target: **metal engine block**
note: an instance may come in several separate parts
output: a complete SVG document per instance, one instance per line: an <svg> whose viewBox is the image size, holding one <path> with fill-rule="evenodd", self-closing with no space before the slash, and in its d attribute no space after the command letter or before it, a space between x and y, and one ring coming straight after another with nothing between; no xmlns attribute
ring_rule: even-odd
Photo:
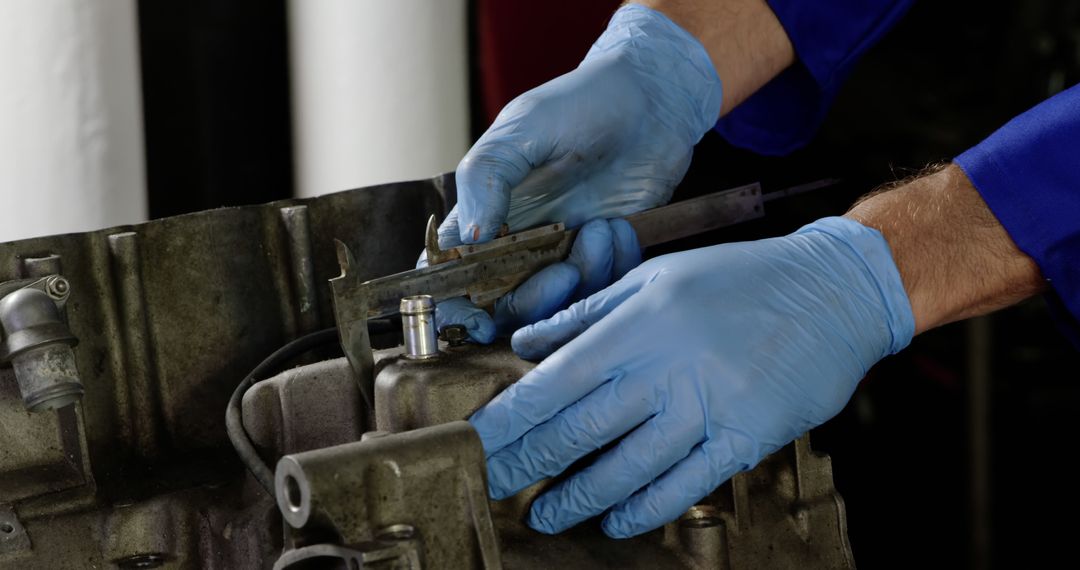
<svg viewBox="0 0 1080 570"><path fill-rule="evenodd" d="M812 452L805 436L724 485L679 520L628 541L607 539L592 521L555 537L535 533L522 523L531 500L551 482L542 482L502 502L487 499L485 458L477 436L464 419L534 365L516 358L506 345L439 344L436 357L406 358L397 333L373 335L370 361L359 368L351 359L316 353L297 366L254 384L242 399L243 426L262 459L276 469L272 498L239 463L225 433L224 410L234 387L266 354L304 333L335 325L330 280L341 272L332 240L341 240L350 253L349 270L357 279L370 279L410 268L422 246L427 217L444 214L455 198L452 174L426 180L366 188L316 198L208 211L126 227L0 244L0 323L5 329L0 357L15 364L0 370L0 568L582 568L853 568L842 501L833 486L829 458ZM374 414L365 406L364 385L373 389Z"/></svg>

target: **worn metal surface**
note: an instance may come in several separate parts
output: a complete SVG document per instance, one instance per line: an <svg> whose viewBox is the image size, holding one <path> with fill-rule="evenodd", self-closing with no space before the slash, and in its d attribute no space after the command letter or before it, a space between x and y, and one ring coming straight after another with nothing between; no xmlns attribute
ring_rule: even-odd
<svg viewBox="0 0 1080 570"><path fill-rule="evenodd" d="M459 421L282 457L276 466L275 485L278 506L289 525L312 536L334 535L339 544L362 552L385 549L386 538L414 539L416 558L429 568L501 568L501 562L488 503L483 450L478 436L467 422Z"/></svg>
<svg viewBox="0 0 1080 570"><path fill-rule="evenodd" d="M527 568L576 567L652 568L656 567L737 568L853 568L842 499L833 486L830 460L811 451L806 435L763 461L755 470L735 476L683 519L652 533L626 541L613 541L602 534L596 524L588 523L563 535L551 537L531 531L523 524L530 501L548 485L543 482L495 505L496 524L502 539L507 566ZM376 422L379 430L397 432L466 418L535 365L517 358L506 344L485 346L467 345L455 348L443 345L443 354L436 360L416 362L400 357L400 350L384 350L375 352Z"/></svg>
<svg viewBox="0 0 1080 570"><path fill-rule="evenodd" d="M536 365L515 356L505 344L485 345L468 344L456 347L443 344L441 354L435 359L417 361L406 358L398 348L376 351L375 410L377 430L399 432L464 419Z"/></svg>
<svg viewBox="0 0 1080 570"><path fill-rule="evenodd" d="M53 412L30 413L26 410L12 368L0 369L0 474L0 506L17 504L47 495L92 485L92 477L89 470L83 418L78 407L70 406Z"/></svg>
<svg viewBox="0 0 1080 570"><path fill-rule="evenodd" d="M679 520L651 533L628 540L611 540L603 534L594 520L558 536L547 536L531 530L523 522L532 499L551 483L544 481L506 500L492 503L492 512L505 568L599 567L618 568L854 568L846 531L843 503L833 486L829 458L813 454L805 437L767 458L755 470L737 475ZM434 360L415 361L404 358L401 348L375 351L377 429L369 440L463 419L534 366L515 357L505 344L489 346L467 345L451 347L442 342L442 354ZM270 386L286 377L295 385L303 385L304 379L318 378L320 390L335 391L326 379L332 377L346 390L353 381L345 358L291 370L267 382ZM343 501L372 501L371 497L396 496L396 478L367 477L361 487L352 474L338 473L339 496ZM294 409L311 409L310 418L329 409L320 393L292 388ZM438 523L400 512L400 522L414 526L421 536L442 531ZM459 453L451 447L433 446L426 457L429 462ZM403 468L404 456L383 447L383 458ZM427 560L431 567L459 567L442 565L429 551ZM362 524L338 511L336 519ZM368 515L366 510L352 510L358 520ZM350 421L341 414L330 412L336 421ZM262 409L264 416L274 412Z"/></svg>
<svg viewBox="0 0 1080 570"><path fill-rule="evenodd" d="M11 368L0 369L0 507L16 514L30 547L0 547L0 567L45 568L106 567L113 563L102 545L106 523L119 504L138 505L170 495L161 511L236 522L265 518L274 512L273 501L241 486L244 476L225 435L222 411L235 384L269 352L309 329L333 325L328 280L339 273L332 240L339 239L361 257L353 269L367 279L412 267L423 244L423 227L429 215L445 213L444 196L453 194L453 176L378 186L309 199L216 210L92 232L45 237L0 244L0 283L32 281L63 274L70 288L65 307L68 326L81 343L73 350L86 393L80 404L37 414L26 413ZM190 535L196 525L177 531L203 555L164 553L164 567L249 567L253 564L200 562L243 549L222 537L224 523L199 536ZM280 548L280 527L266 519L247 528L244 534L266 538L255 542L248 558L269 567ZM124 525L129 552L160 549L154 518L141 525ZM176 494L208 485L230 485L229 501L214 493Z"/></svg>
<svg viewBox="0 0 1080 570"><path fill-rule="evenodd" d="M315 449L359 440L368 426L368 415L363 405L355 377L346 359L338 358L291 369L256 384L245 393L242 403L243 426L265 462L272 466L282 455Z"/></svg>
<svg viewBox="0 0 1080 570"><path fill-rule="evenodd" d="M243 400L244 426L267 462L291 453L307 488L315 516L288 524L275 504L235 461L222 426L222 412L232 388L252 366L291 337L334 322L328 281L344 266L357 282L413 267L428 216L445 211L442 197L453 193L452 177L369 188L308 200L211 211L128 227L0 244L0 293L30 285L63 299L66 320L80 343L74 350L86 396L80 404L33 415L24 410L12 368L0 368L0 568L269 568L361 560L365 567L433 568L446 567L850 568L842 503L833 488L828 460L815 456L799 441L724 485L683 519L647 535L624 541L608 540L591 521L554 538L531 531L522 523L530 501L548 482L488 506L483 455L473 431L461 420L533 366L512 356L507 346L441 345L442 354L429 360L408 360L398 347L304 365L253 386ZM366 359L367 380L376 380L376 419L369 416L362 403L355 359ZM343 264L334 258L333 239L342 239ZM364 323L362 342L371 347ZM48 279L63 274L65 285Z"/></svg>

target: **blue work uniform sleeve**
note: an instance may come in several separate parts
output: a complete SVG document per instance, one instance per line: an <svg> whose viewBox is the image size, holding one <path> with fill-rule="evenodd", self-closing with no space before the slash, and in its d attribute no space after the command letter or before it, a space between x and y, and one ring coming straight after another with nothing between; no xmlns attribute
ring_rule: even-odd
<svg viewBox="0 0 1080 570"><path fill-rule="evenodd" d="M1068 311L1057 313L1064 332L1080 348L1080 234L1080 95L1080 84L1054 96L1012 120L985 140L954 159L967 175L1020 250L1033 259L1052 288L1051 306Z"/></svg>
<svg viewBox="0 0 1080 570"><path fill-rule="evenodd" d="M914 0L832 0L821 2L802 0L767 0L792 42L798 62L783 72L734 109L717 123L716 130L732 144L761 154L780 155L788 153L806 144L824 121L827 111L840 87L861 55L879 40L906 12Z"/></svg>

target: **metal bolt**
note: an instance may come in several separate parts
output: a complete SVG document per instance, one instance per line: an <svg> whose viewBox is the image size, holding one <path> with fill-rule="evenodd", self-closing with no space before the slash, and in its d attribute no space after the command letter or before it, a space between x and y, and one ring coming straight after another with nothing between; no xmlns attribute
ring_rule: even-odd
<svg viewBox="0 0 1080 570"><path fill-rule="evenodd" d="M440 331L439 338L447 342L452 347L464 345L469 339L467 328L463 325L459 324L454 324L443 327Z"/></svg>
<svg viewBox="0 0 1080 570"><path fill-rule="evenodd" d="M59 276L55 276L46 281L46 292L55 299L62 299L66 297L70 291L70 283L64 278Z"/></svg>

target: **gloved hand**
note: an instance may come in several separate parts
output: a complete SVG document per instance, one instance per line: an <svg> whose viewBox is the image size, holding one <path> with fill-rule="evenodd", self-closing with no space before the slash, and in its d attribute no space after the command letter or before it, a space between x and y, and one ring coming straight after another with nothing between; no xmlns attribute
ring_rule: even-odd
<svg viewBox="0 0 1080 570"><path fill-rule="evenodd" d="M485 344L493 341L498 334L509 334L520 327L547 318L573 301L589 296L622 277L641 262L641 250L632 226L623 219L603 220L590 220L580 229L566 261L550 265L531 277L516 289L496 301L493 317L463 297L447 299L436 306L436 327L440 329L451 324L463 324L473 340ZM426 255L422 253L417 267L427 266Z"/></svg>
<svg viewBox="0 0 1080 570"><path fill-rule="evenodd" d="M706 51L694 37L659 13L637 4L619 9L578 68L512 100L462 160L456 172L458 203L438 229L441 249L493 239L505 222L513 232L550 222L562 222L574 228L590 219L619 217L664 204L689 166L693 146L718 119L721 99L720 81ZM464 298L443 301L436 310L437 325L464 323L474 341L489 344L497 334L546 317L572 298L577 285L570 267L556 263L500 302L494 321ZM571 261L587 284L577 294L591 294L596 283L617 277L640 261L616 263L615 275L606 274L602 254L594 265L587 251ZM626 234L615 231L615 246L626 245ZM621 249L640 257L636 244Z"/></svg>
<svg viewBox="0 0 1080 570"><path fill-rule="evenodd" d="M601 527L616 539L640 534L673 520L737 472L753 468L762 458L839 413L868 369L880 359L907 346L914 333L914 321L907 296L887 243L879 232L844 218L826 218L779 239L720 245L650 259L611 286L546 320L517 331L511 339L515 350L526 358L549 357L471 418L488 456L490 494L499 500L543 478L560 473L579 458L622 436L616 446L533 502L528 523L536 530L554 534L609 509Z"/></svg>
<svg viewBox="0 0 1080 570"><path fill-rule="evenodd" d="M666 203L689 166L693 145L717 122L721 103L721 83L705 49L693 36L656 11L636 4L620 8L578 68L522 95L508 104L460 163L456 172L458 204L440 227L440 239L470 243L493 239L505 221L513 232L553 221L576 227L590 219L620 217Z"/></svg>

